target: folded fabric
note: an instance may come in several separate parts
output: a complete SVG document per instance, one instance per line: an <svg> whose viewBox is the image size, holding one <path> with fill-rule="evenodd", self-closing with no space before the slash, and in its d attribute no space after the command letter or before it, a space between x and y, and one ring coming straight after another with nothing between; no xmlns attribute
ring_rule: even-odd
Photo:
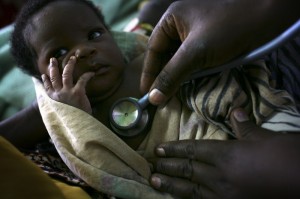
<svg viewBox="0 0 300 199"><path fill-rule="evenodd" d="M275 131L282 131L299 132L300 126L300 115L297 109L296 103L292 97L287 91L283 90L274 89L275 83L271 77L271 73L266 66L264 60L259 60L254 63L245 65L221 72L221 73L198 79L188 82L184 85L181 91L182 100L194 111L209 124L213 124L221 130L234 136L229 123L229 116L232 109L239 107L244 108L248 113L250 117L256 124L268 129Z"/></svg>
<svg viewBox="0 0 300 199"><path fill-rule="evenodd" d="M43 198L47 198L51 199L58 198L56 199L64 198L62 194L47 175L41 171L38 167L28 160L11 144L0 135L0 162L1 160L0 169L1 176L0 187L0 198ZM40 189L36 189L37 186Z"/></svg>
<svg viewBox="0 0 300 199"><path fill-rule="evenodd" d="M288 119L282 116L280 122L285 124L278 131L300 130L299 122L300 115L296 110L294 101L286 92L273 89L269 78L268 71L262 62L247 66L226 71L221 73L197 80L191 81L182 86L180 100L176 95L163 107L158 107L153 120L151 129L136 151L132 149L109 129L90 115L76 108L53 100L47 96L42 84L38 80L34 79L37 98L42 117L51 138L59 154L70 169L92 187L101 192L125 199L144 198L172 198L171 195L158 192L149 185L150 170L146 158L154 157L154 149L157 144L167 141L189 139L217 139L222 140L227 139L228 133L234 135L228 122L231 110L236 107L244 107L248 112L253 120L259 125L268 124L269 119L273 119L283 114L289 115ZM143 39L141 35L130 33L115 33L114 36L127 59L130 60L144 52L147 40Z"/></svg>

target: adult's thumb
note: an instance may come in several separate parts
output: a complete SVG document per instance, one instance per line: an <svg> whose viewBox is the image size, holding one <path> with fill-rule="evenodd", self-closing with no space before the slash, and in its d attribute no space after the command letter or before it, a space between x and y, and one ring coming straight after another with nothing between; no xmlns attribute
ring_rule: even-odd
<svg viewBox="0 0 300 199"><path fill-rule="evenodd" d="M274 132L271 131L263 128L257 125L252 121L249 118L249 117L245 111L241 108L238 108L233 110L230 116L230 120L233 132L234 132L239 140L246 140L244 139L251 140L258 140L265 139L271 136Z"/></svg>

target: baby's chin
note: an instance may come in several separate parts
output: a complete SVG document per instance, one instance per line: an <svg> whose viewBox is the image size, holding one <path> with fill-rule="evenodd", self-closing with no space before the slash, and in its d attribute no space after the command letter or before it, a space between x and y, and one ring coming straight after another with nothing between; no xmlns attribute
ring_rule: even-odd
<svg viewBox="0 0 300 199"><path fill-rule="evenodd" d="M117 84L113 84L109 86L106 87L103 85L96 87L98 86L89 87L89 83L86 88L86 93L91 102L94 101L92 102L102 101L107 99L116 93L119 87L119 85Z"/></svg>
<svg viewBox="0 0 300 199"><path fill-rule="evenodd" d="M88 98L92 101L102 101L110 97L110 96L114 94L114 92L112 92L112 89L103 90L101 89L87 89L86 93L87 93Z"/></svg>

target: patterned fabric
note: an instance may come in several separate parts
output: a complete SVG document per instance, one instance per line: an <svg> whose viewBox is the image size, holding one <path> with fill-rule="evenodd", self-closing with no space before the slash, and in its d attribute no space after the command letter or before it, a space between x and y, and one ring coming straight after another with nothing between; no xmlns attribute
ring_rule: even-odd
<svg viewBox="0 0 300 199"><path fill-rule="evenodd" d="M195 80L185 83L181 92L181 97L189 107L200 115L205 121L218 127L224 131L234 136L234 135L229 124L229 115L232 109L239 107L244 108L249 114L253 121L255 121L257 125L261 125L275 131L299 131L300 127L299 123L300 119L300 115L296 108L294 100L290 94L284 90L275 89L274 82L268 69L265 65L263 61L257 61L256 63L250 64L224 71L218 74ZM285 125L267 125L267 123L273 124L272 123L277 120L276 124L280 123ZM270 119L276 117L276 120L269 121Z"/></svg>
<svg viewBox="0 0 300 199"><path fill-rule="evenodd" d="M276 81L276 88L281 89L287 90L294 98L296 102L298 110L300 111L300 54L300 35L299 35L282 47L273 52L265 58L267 66L269 67L273 77Z"/></svg>
<svg viewBox="0 0 300 199"><path fill-rule="evenodd" d="M50 141L45 143L41 143L36 146L36 150L22 150L24 156L35 164L48 175L52 178L58 180L58 182L62 182L67 184L73 186L81 187L92 199L111 199L111 196L100 192L93 189L85 182L79 177L74 174L67 166L63 161L57 152L53 144L50 139Z"/></svg>
<svg viewBox="0 0 300 199"><path fill-rule="evenodd" d="M34 151L34 152L23 153L27 158L33 162L38 166L46 173L53 178L54 178L66 183L83 187L88 187L88 185L82 180L78 177L72 172L69 169L62 160L59 156L58 154L42 153L38 151Z"/></svg>
<svg viewBox="0 0 300 199"><path fill-rule="evenodd" d="M131 148L109 129L95 118L79 109L53 100L47 94L39 81L34 80L37 96L40 111L50 136L61 157L70 170L92 187L100 192L122 198L138 199L142 198L146 199L173 198L169 194L157 192L149 185L150 169L146 159L154 156L154 149L157 144L167 141L189 139L217 139L222 140L227 139L227 133L234 135L228 122L231 110L236 107L244 107L253 121L260 125L264 125L272 119L276 119L280 116L280 122L287 124L275 129L281 131L299 130L300 115L297 111L293 98L285 91L274 89L273 80L270 76L270 72L262 61L238 68L224 71L218 74L192 81L182 87L182 100L175 96L163 107L158 107L153 120L151 129L136 151ZM145 44L139 43L147 40L141 39L141 35L131 36L127 33L114 33L124 55L130 60L141 53L138 49L143 50ZM282 113L289 114L290 118L281 117ZM137 38L136 43L131 40ZM290 121L291 116L294 120ZM182 102L186 102L187 106Z"/></svg>

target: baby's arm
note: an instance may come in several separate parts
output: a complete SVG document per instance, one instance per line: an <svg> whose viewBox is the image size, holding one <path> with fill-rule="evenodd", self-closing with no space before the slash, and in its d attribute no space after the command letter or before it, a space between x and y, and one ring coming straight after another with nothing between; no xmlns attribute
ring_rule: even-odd
<svg viewBox="0 0 300 199"><path fill-rule="evenodd" d="M48 134L41 117L38 106L36 101L29 106L25 108L13 116L7 119L0 122L0 136L3 136L5 138L18 148L27 148L27 149L35 147L37 143L45 141L49 138Z"/></svg>
<svg viewBox="0 0 300 199"><path fill-rule="evenodd" d="M88 98L86 94L85 88L87 83L94 75L92 72L84 73L78 80L74 86L73 79L73 74L74 66L76 62L76 57L72 55L63 70L63 74L60 74L57 61L55 58L51 58L50 62L49 73L49 77L44 74L42 76L44 87L49 97L56 101L64 103L78 108L91 114L92 112L91 106Z"/></svg>

